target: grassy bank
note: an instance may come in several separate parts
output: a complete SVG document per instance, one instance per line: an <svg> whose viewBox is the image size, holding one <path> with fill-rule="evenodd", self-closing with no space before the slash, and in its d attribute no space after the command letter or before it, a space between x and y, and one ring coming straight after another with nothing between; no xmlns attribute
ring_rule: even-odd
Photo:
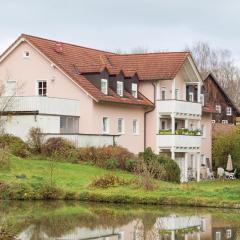
<svg viewBox="0 0 240 240"><path fill-rule="evenodd" d="M123 203L161 204L189 206L227 207L240 208L240 181L208 181L197 183L181 184L181 185L158 181L155 182L157 187L154 191L147 191L140 187L130 183L129 184L106 188L107 189L88 187L96 176L102 176L112 171L82 164L60 163L55 163L53 173L53 179L57 187L61 189L63 193L60 198L69 198L78 200ZM7 197L14 199L30 199L34 198L41 199L42 195L37 193L40 185L50 183L50 175L51 164L49 161L39 160L23 159L16 157L12 157L10 170L0 170L0 182L8 184L14 189L10 194L6 195L2 194L2 198ZM116 175L120 178L128 181L136 177L134 175L120 171L115 171ZM32 191L30 194L29 189Z"/></svg>

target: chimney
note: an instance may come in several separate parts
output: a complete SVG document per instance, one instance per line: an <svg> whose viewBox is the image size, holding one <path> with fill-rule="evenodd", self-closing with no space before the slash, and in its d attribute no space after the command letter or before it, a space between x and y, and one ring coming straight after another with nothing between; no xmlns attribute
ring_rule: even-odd
<svg viewBox="0 0 240 240"><path fill-rule="evenodd" d="M62 43L55 43L55 48L54 46L55 52L60 53L64 52L63 51L63 47Z"/></svg>

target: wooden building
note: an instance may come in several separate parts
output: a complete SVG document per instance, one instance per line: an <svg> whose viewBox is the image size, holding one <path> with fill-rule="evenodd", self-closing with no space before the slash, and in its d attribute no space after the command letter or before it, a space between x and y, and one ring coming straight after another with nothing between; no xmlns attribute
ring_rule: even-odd
<svg viewBox="0 0 240 240"><path fill-rule="evenodd" d="M215 111L212 115L212 122L214 123L231 124L236 124L236 119L240 114L239 110L228 95L226 93L220 85L217 80L211 72L204 77L204 82L202 92L204 95L204 105L212 107Z"/></svg>

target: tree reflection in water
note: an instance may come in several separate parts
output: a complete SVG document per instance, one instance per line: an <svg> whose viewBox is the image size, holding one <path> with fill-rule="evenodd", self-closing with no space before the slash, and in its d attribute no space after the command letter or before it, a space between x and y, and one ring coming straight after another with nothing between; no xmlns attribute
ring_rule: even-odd
<svg viewBox="0 0 240 240"><path fill-rule="evenodd" d="M89 204L77 202L60 202L3 202L0 206L0 225L5 227L10 233L14 232L21 240L56 239L67 239L71 240L80 239L101 239L116 240L142 240L189 239L216 239L220 231L221 239L236 239L239 228L240 218L238 212L233 211L218 211L209 209L175 208L151 206L114 205L98 204Z"/></svg>

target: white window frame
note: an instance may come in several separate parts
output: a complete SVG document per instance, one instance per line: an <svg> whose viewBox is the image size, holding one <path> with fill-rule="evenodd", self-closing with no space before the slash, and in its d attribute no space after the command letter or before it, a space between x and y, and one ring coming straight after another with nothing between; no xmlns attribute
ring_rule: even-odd
<svg viewBox="0 0 240 240"><path fill-rule="evenodd" d="M131 88L131 92L133 97L136 98L138 97L138 87L137 83L132 83Z"/></svg>
<svg viewBox="0 0 240 240"><path fill-rule="evenodd" d="M167 92L166 87L161 87L161 100L166 100L166 94ZM162 94L164 91L164 97L163 99L163 94Z"/></svg>
<svg viewBox="0 0 240 240"><path fill-rule="evenodd" d="M132 129L133 135L139 135L139 120L137 119L133 119L132 124ZM136 127L135 125L136 122Z"/></svg>
<svg viewBox="0 0 240 240"><path fill-rule="evenodd" d="M217 231L215 236L216 238L216 240L221 240L221 232Z"/></svg>
<svg viewBox="0 0 240 240"><path fill-rule="evenodd" d="M117 94L122 97L123 95L123 89L124 83L121 81L117 81Z"/></svg>
<svg viewBox="0 0 240 240"><path fill-rule="evenodd" d="M120 117L117 119L117 130L118 134L124 134L125 132L125 125L124 118ZM119 131L119 121L121 121L121 131Z"/></svg>
<svg viewBox="0 0 240 240"><path fill-rule="evenodd" d="M229 239L232 237L232 230L231 229L227 229L226 232L226 238Z"/></svg>
<svg viewBox="0 0 240 240"><path fill-rule="evenodd" d="M222 120L222 124L228 124L228 120Z"/></svg>
<svg viewBox="0 0 240 240"><path fill-rule="evenodd" d="M17 92L17 81L15 80L7 80L6 83L4 93L5 96L16 96ZM6 92L8 91L7 87L8 89L7 84L9 83L15 83L15 90L14 94L10 95Z"/></svg>
<svg viewBox="0 0 240 240"><path fill-rule="evenodd" d="M178 100L180 99L180 93L179 89L175 89L175 99Z"/></svg>
<svg viewBox="0 0 240 240"><path fill-rule="evenodd" d="M30 57L30 52L28 50L24 50L26 51L23 51L23 58L25 59L29 59ZM28 57L27 55L28 53Z"/></svg>
<svg viewBox="0 0 240 240"><path fill-rule="evenodd" d="M48 81L46 80L37 80L36 83L36 95L39 96L43 97L47 96L48 92ZM46 95L40 95L39 92L39 83L41 82L46 82Z"/></svg>
<svg viewBox="0 0 240 240"><path fill-rule="evenodd" d="M231 116L232 116L232 108L231 107L227 107L226 110L226 115Z"/></svg>
<svg viewBox="0 0 240 240"><path fill-rule="evenodd" d="M215 109L217 112L217 113L221 113L221 105L217 105L216 104Z"/></svg>
<svg viewBox="0 0 240 240"><path fill-rule="evenodd" d="M203 107L205 105L204 96L204 94L200 94L200 101Z"/></svg>
<svg viewBox="0 0 240 240"><path fill-rule="evenodd" d="M189 92L189 102L194 102L194 93L193 92Z"/></svg>
<svg viewBox="0 0 240 240"><path fill-rule="evenodd" d="M103 117L102 120L102 133L105 134L109 134L109 128L110 130L109 123L109 118L107 117ZM106 121L106 127L104 127L104 118Z"/></svg>
<svg viewBox="0 0 240 240"><path fill-rule="evenodd" d="M108 94L108 80L106 79L101 79L101 92L106 95ZM105 85L106 87L107 88L102 87L104 86L105 83L107 85Z"/></svg>
<svg viewBox="0 0 240 240"><path fill-rule="evenodd" d="M216 120L213 120L211 121L213 125L214 124L216 123Z"/></svg>

